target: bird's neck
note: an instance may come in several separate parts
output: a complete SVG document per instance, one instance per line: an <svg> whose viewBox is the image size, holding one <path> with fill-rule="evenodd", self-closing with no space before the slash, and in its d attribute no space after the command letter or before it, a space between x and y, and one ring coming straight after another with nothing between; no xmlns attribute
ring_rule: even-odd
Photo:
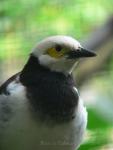
<svg viewBox="0 0 113 150"><path fill-rule="evenodd" d="M41 118L44 118L43 115L48 118L49 116L51 119L51 116L53 120L57 120L58 119L59 121L68 120L73 120L71 119L75 116L74 111L75 113L75 108L77 107L79 98L78 92L74 90L74 83L73 79L69 73L66 77L66 75L62 73L52 71L40 65L37 59L33 56L31 56L28 62L25 66L23 70L20 75L20 80L22 84L26 87L27 91L27 93L26 93L30 103L35 113L36 112L38 111L38 114L41 114Z"/></svg>
<svg viewBox="0 0 113 150"><path fill-rule="evenodd" d="M70 73L65 74L62 72L58 72L52 71L48 68L40 64L38 60L35 56L31 55L27 63L24 67L20 75L20 81L25 85L34 85L38 84L39 81L43 79L44 80L46 81L47 80L49 76L51 76L51 80L53 80L53 81L58 79L59 80L65 80L69 82L69 84L74 85L74 82L72 77ZM56 77L57 75L57 79Z"/></svg>

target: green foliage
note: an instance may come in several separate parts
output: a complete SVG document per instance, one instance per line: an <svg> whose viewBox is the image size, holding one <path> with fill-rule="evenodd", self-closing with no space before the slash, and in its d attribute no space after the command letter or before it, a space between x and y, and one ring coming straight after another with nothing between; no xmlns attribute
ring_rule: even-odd
<svg viewBox="0 0 113 150"><path fill-rule="evenodd" d="M54 1L46 0L1 0L0 3L0 69L7 60L8 65L12 66L14 59L19 63L25 61L30 50L35 43L44 37L51 35L59 34L63 34L70 35L79 39L83 38L93 30L97 27L103 24L106 19L113 13L113 0L97 0L93 1L89 0L72 0L74 1L66 0L52 0ZM98 150L104 145L109 144L110 140L109 135L111 131L111 124L107 120L103 120L102 117L97 114L95 110L89 108L89 117L88 128L91 133L93 133L92 137L90 137L88 142L86 142L82 147L81 145L80 150ZM98 80L98 82L105 82L106 75L104 79L104 77ZM113 66L113 60L109 65L109 71ZM113 81L113 72L110 72L110 76ZM112 84L110 79L108 82L111 84Z"/></svg>
<svg viewBox="0 0 113 150"><path fill-rule="evenodd" d="M109 0L109 4L106 0L98 0L94 1L86 0L75 0L71 1L67 0L60 0L62 1L56 0L52 1L46 0L18 0L20 1L12 0L5 0L0 2L0 47L1 45L0 54L0 59L1 59L5 57L10 57L8 53L3 54L2 51L6 50L6 52L12 49L14 49L17 56L17 57L22 54L19 53L28 53L28 51L34 43L38 41L44 37L49 35L60 34L64 34L71 35L78 38L82 38L84 37L96 27L103 23L106 18L112 13L112 10L113 0ZM22 51L19 49L24 49L24 51L20 52Z"/></svg>
<svg viewBox="0 0 113 150"><path fill-rule="evenodd" d="M18 52L21 48L25 50L30 49L33 44L37 41L48 35L61 34L66 34L71 35L78 38L84 37L92 30L97 26L98 26L103 23L105 19L109 16L112 11L113 0L109 0L109 4L107 1L103 0L92 1L88 0L85 1L81 0L74 0L70 2L69 0L62 0L60 1L56 0L52 1L46 0L18 0L20 1L12 0L5 0L0 2L0 35L0 45L2 45L0 51L0 58L1 58L5 57L2 51L6 50L5 51L10 49L11 44L17 53L17 57L19 52ZM9 55L6 56L7 58Z"/></svg>
<svg viewBox="0 0 113 150"><path fill-rule="evenodd" d="M104 120L106 119L102 119L101 115L99 116L96 112L95 110L91 109L89 109L88 112L89 116L88 114L89 118L88 116L88 128L90 135L89 133L89 137L88 141L87 141L81 146L79 150L98 150L104 145L110 145L112 141L111 140L112 130L113 132L112 124L111 124L106 121Z"/></svg>

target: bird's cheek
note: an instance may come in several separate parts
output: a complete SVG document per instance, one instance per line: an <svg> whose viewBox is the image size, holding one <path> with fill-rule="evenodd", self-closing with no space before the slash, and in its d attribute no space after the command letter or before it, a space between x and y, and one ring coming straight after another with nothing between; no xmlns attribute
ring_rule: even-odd
<svg viewBox="0 0 113 150"><path fill-rule="evenodd" d="M51 63L53 63L57 61L57 59L49 56L50 55L41 55L39 58L39 63L46 66L47 65Z"/></svg>

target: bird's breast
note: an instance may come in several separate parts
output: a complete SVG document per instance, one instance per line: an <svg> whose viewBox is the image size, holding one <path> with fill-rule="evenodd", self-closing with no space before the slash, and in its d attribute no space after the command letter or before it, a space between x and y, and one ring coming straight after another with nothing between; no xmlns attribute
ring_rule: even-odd
<svg viewBox="0 0 113 150"><path fill-rule="evenodd" d="M69 85L62 83L57 89L55 83L46 87L46 85L43 87L44 84L38 85L42 87L40 89L38 86L32 87L26 87L19 83L11 82L8 87L8 90L11 94L7 96L3 95L0 98L2 99L1 102L7 107L11 109L10 116L11 117L7 116L8 120L0 120L2 124L0 128L0 139L1 137L0 146L0 150L9 150L9 146L10 144L10 149L15 150L15 149L20 150L30 150L34 149L47 150L53 149L58 150L66 149L64 150L71 150L79 145L82 139L83 134L85 129L87 120L86 113L85 109L81 103L76 103L76 98L75 90L69 88ZM2 112L2 116L10 115L6 111L2 111L1 107L0 110ZM39 119L39 113L37 112L41 112L41 119ZM70 119L70 116L76 116L72 119ZM32 109L30 108L32 104Z"/></svg>
<svg viewBox="0 0 113 150"><path fill-rule="evenodd" d="M40 114L45 117L49 117L57 120L68 120L74 118L74 111L76 108L78 104L78 98L79 100L78 92L74 90L72 86L68 85L69 84L62 82L59 81L55 82L51 82L41 83L36 86L28 87L27 90L27 97L31 106L32 106L32 109L39 114Z"/></svg>

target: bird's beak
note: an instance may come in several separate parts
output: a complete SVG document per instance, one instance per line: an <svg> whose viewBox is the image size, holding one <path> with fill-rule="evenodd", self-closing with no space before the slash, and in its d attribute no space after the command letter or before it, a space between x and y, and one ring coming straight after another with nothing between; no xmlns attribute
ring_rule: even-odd
<svg viewBox="0 0 113 150"><path fill-rule="evenodd" d="M69 59L74 59L84 57L92 57L96 56L96 53L93 52L85 49L83 48L79 49L81 50L73 50L69 52L68 51L68 55L67 53Z"/></svg>

